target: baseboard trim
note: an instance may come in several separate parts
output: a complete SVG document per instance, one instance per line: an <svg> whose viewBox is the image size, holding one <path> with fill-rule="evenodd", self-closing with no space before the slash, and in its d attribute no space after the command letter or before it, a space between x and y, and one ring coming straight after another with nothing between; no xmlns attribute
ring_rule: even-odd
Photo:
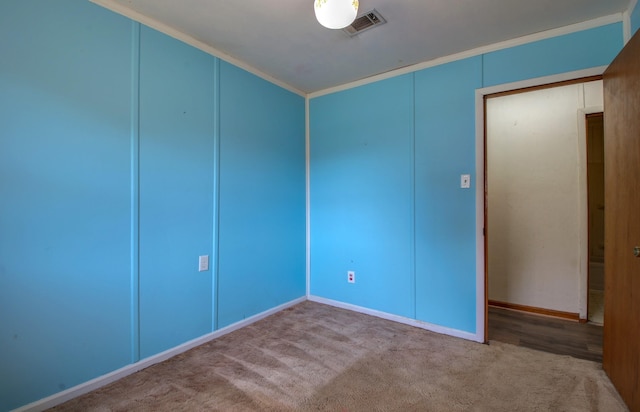
<svg viewBox="0 0 640 412"><path fill-rule="evenodd" d="M482 337L476 334L471 333L455 329L445 327L414 319L388 313L355 305L311 295L307 298L310 301L365 314L392 321L427 330L437 333L451 336L477 342L483 343Z"/></svg>
<svg viewBox="0 0 640 412"><path fill-rule="evenodd" d="M92 391L116 381L141 370L166 360L184 352L249 325L288 308L294 306L307 300L306 296L302 297L280 305L208 334L202 336L133 364L130 364L119 369L50 396L15 409L13 412L40 412Z"/></svg>
<svg viewBox="0 0 640 412"><path fill-rule="evenodd" d="M574 321L581 322L579 313L567 312L524 305L512 303L498 301L492 300L488 301L489 306L497 307L507 309L547 316L565 319Z"/></svg>

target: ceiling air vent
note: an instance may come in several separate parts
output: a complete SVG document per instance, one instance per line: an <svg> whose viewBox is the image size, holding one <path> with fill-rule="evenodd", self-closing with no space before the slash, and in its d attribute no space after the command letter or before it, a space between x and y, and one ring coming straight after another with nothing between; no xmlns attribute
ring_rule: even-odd
<svg viewBox="0 0 640 412"><path fill-rule="evenodd" d="M354 36L375 26L380 25L386 22L386 21L380 14L377 10L374 9L356 18L351 25L347 26L342 30L351 36Z"/></svg>

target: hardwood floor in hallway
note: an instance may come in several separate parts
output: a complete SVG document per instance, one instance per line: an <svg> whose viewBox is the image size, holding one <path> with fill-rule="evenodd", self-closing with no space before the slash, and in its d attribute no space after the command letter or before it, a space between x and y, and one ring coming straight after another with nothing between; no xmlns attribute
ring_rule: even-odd
<svg viewBox="0 0 640 412"><path fill-rule="evenodd" d="M602 362L602 353L603 331L602 326L589 323L580 323L567 320L531 314L489 306L489 341L497 341L557 354L568 355L578 358Z"/></svg>

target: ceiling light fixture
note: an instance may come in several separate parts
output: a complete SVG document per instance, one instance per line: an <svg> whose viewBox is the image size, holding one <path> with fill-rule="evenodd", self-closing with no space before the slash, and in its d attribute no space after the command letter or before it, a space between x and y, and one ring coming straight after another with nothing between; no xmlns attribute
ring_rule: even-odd
<svg viewBox="0 0 640 412"><path fill-rule="evenodd" d="M357 14L359 0L314 0L315 15L319 23L325 27L331 29L341 29L348 26L354 21Z"/></svg>

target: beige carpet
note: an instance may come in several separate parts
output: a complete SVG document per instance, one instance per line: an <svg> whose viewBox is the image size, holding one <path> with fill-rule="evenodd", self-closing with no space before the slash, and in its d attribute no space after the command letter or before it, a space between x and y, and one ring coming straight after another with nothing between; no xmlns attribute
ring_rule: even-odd
<svg viewBox="0 0 640 412"><path fill-rule="evenodd" d="M59 411L602 411L613 412L627 410L599 364L495 342L485 345L445 336L400 324L311 302L306 302L237 331L55 408Z"/></svg>

